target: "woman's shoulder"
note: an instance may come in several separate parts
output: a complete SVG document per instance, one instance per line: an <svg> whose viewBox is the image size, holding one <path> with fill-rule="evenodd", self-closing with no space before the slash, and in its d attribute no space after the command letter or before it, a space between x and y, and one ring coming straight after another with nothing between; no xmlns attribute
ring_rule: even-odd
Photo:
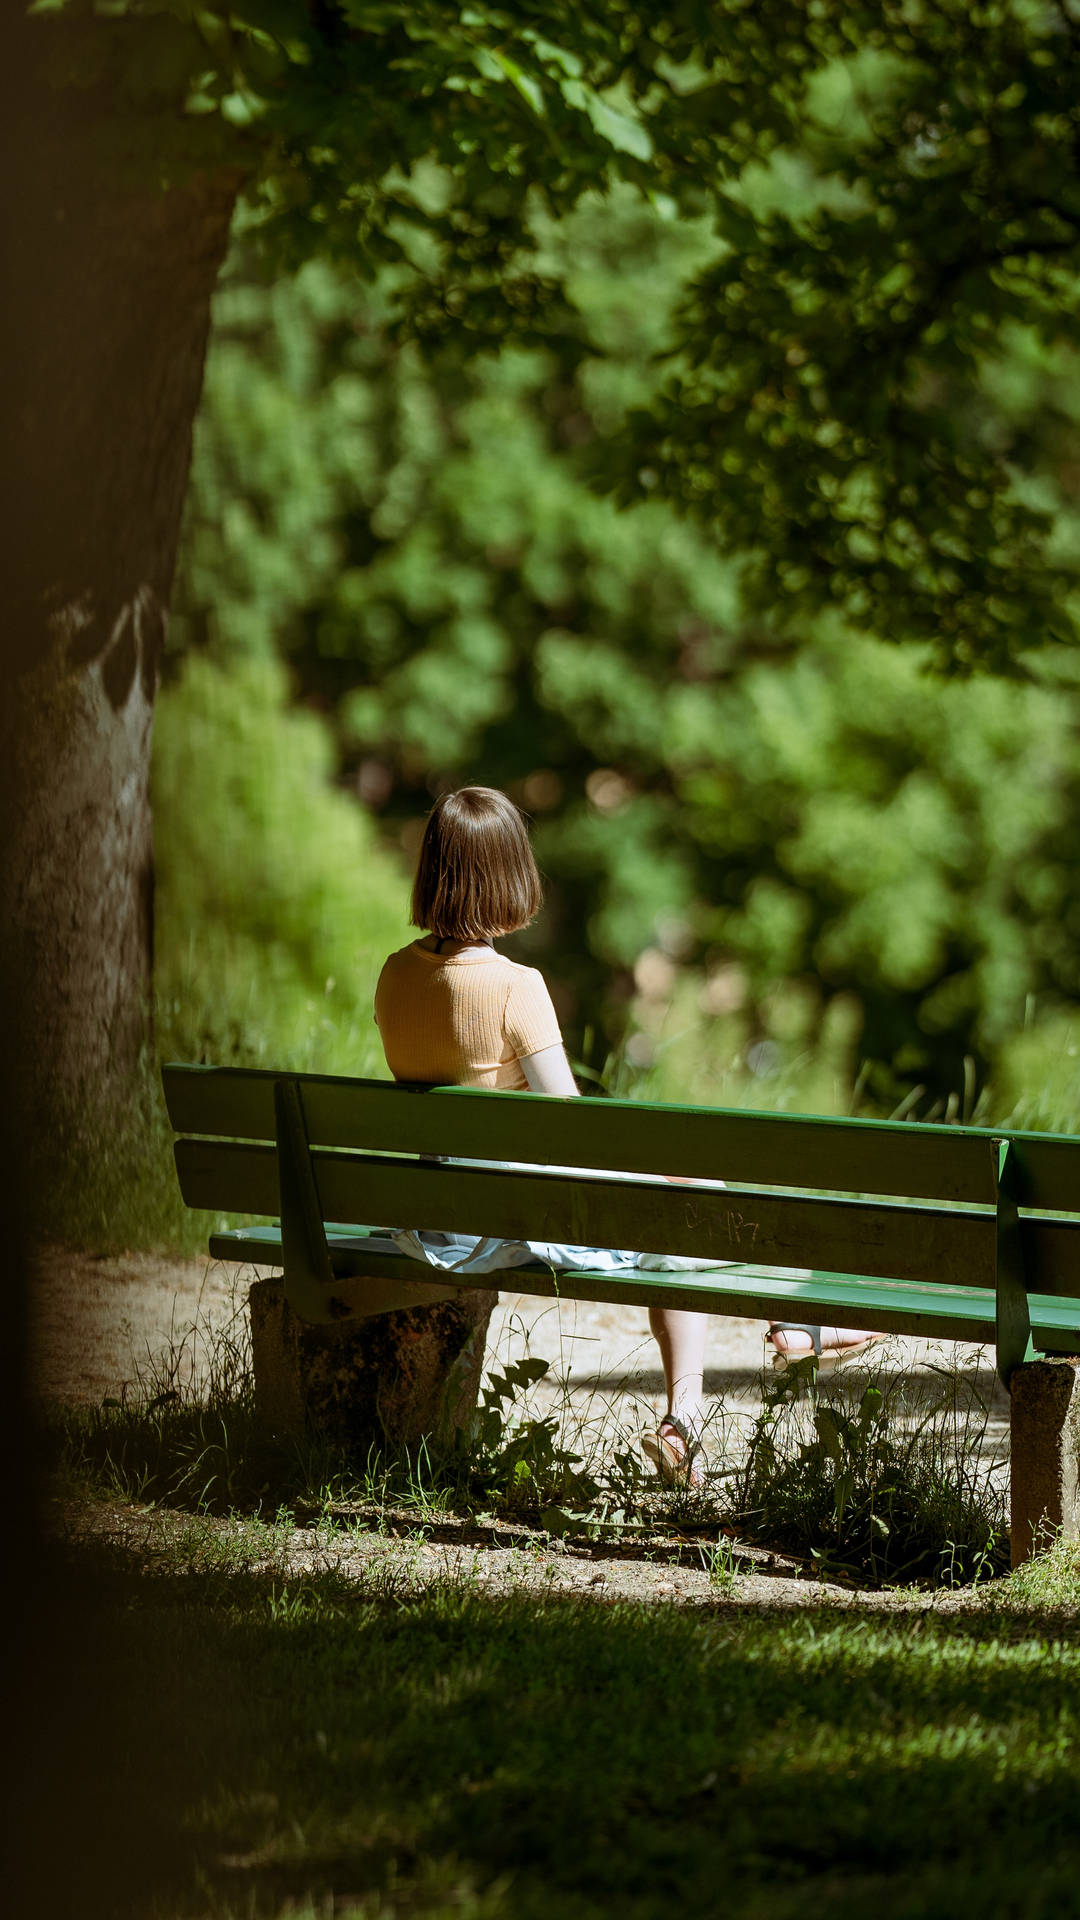
<svg viewBox="0 0 1080 1920"><path fill-rule="evenodd" d="M542 1051L561 1042L560 1025L547 984L540 969L507 960L505 973L504 1028L514 1044L519 1057Z"/></svg>
<svg viewBox="0 0 1080 1920"><path fill-rule="evenodd" d="M544 976L540 969L500 956L505 970L500 977L506 989L506 1004L524 1015L534 1013L553 1014L550 991Z"/></svg>
<svg viewBox="0 0 1080 1920"><path fill-rule="evenodd" d="M497 954L497 958L506 975L516 983L525 986L544 985L544 977L540 969L514 960L503 954Z"/></svg>
<svg viewBox="0 0 1080 1920"><path fill-rule="evenodd" d="M379 976L380 983L385 981L404 971L415 967L417 950L415 942L410 942L408 945L389 954L383 963Z"/></svg>

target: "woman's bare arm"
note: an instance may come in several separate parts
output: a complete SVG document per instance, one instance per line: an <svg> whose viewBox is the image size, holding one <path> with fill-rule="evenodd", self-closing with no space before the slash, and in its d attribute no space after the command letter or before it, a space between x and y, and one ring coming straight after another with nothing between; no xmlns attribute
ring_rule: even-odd
<svg viewBox="0 0 1080 1920"><path fill-rule="evenodd" d="M531 1091L557 1096L578 1096L579 1090L574 1080L564 1048L560 1043L521 1057L521 1065Z"/></svg>

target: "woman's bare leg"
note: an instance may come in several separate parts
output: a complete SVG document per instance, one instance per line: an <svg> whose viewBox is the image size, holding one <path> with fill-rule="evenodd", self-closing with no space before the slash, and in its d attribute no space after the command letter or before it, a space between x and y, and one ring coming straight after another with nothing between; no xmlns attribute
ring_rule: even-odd
<svg viewBox="0 0 1080 1920"><path fill-rule="evenodd" d="M696 1312L653 1307L649 1309L649 1324L660 1351L667 1393L667 1411L693 1432L699 1432L702 1418L703 1374L707 1315Z"/></svg>
<svg viewBox="0 0 1080 1920"><path fill-rule="evenodd" d="M802 1331L780 1331L778 1323L770 1323L769 1337L776 1351L787 1354L810 1354L813 1350L813 1343L810 1335ZM871 1337L866 1331L836 1326L821 1326L821 1342L823 1350L833 1350L862 1344Z"/></svg>

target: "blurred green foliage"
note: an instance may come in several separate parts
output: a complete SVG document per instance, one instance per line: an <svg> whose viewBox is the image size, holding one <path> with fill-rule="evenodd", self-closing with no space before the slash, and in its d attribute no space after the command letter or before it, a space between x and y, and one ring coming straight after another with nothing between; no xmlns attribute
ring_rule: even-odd
<svg viewBox="0 0 1080 1920"><path fill-rule="evenodd" d="M793 648L741 601L736 564L667 502L651 499L620 513L589 489L586 470L596 438L655 392L680 290L715 246L705 226L675 221L628 193L584 203L570 220L543 226L543 257L570 289L595 350L576 382L536 350L425 364L388 329L394 291L313 261L291 280L265 279L242 237L220 292L195 460L172 644L226 663L287 657L304 697L326 715L346 785L383 815L384 830L412 855L419 815L442 784L477 779L507 787L533 815L550 904L518 949L552 978L572 1050L597 1072L634 1017L624 1071L648 1069L681 1030L697 1033L683 1071L708 1058L714 1086L738 1059L760 1104L775 1101L780 1060L822 1049L816 1104L845 1103L860 1058L862 1095L882 1109L917 1084L942 1101L984 1074L1036 1004L1080 1000L1078 694L1061 665L1026 684L987 679L941 681L918 648L895 649L822 615ZM1015 385L1052 377L1025 336L1009 376Z"/></svg>
<svg viewBox="0 0 1080 1920"><path fill-rule="evenodd" d="M224 670L197 654L161 698L156 719L153 779L157 875L157 1022L160 1052L167 1057L225 1065L266 1066L387 1077L371 1006L381 961L408 937L408 884L401 864L380 848L369 816L332 785L333 744L318 716L290 707L287 673L279 662L249 657Z"/></svg>
<svg viewBox="0 0 1080 1920"><path fill-rule="evenodd" d="M1080 1016L1075 1009L1058 1009L1011 1037L1002 1047L996 1068L991 1111L995 1121L1000 1117L1015 1126L1035 1130L1080 1132Z"/></svg>

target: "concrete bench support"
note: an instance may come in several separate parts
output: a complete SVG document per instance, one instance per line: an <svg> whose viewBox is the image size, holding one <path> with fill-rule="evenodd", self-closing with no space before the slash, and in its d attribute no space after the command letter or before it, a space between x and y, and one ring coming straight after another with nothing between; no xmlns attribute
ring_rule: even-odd
<svg viewBox="0 0 1080 1920"><path fill-rule="evenodd" d="M1019 1366L1011 1376L1011 1562L1015 1568L1062 1536L1071 1540L1080 1536L1080 1358L1045 1359Z"/></svg>
<svg viewBox="0 0 1080 1920"><path fill-rule="evenodd" d="M412 1445L424 1435L446 1436L466 1425L477 1403L488 1322L498 1296L495 1291L470 1288L432 1304L324 1326L305 1323L288 1307L281 1279L256 1280L249 1293L256 1406L261 1421L276 1433L300 1436L306 1429L335 1445L364 1453L371 1447Z"/></svg>

